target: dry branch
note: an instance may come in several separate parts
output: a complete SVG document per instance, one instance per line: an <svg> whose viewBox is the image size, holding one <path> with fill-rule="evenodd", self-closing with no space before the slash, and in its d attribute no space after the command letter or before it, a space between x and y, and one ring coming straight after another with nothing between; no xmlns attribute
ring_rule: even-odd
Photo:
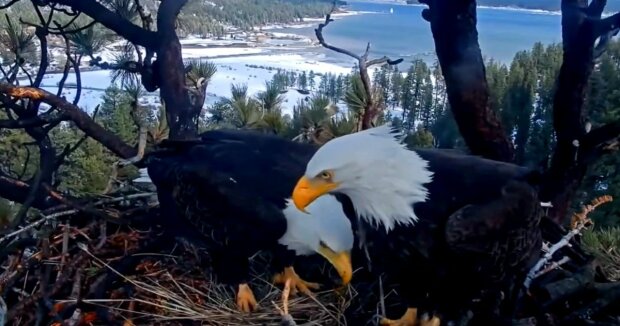
<svg viewBox="0 0 620 326"><path fill-rule="evenodd" d="M58 109L69 119L74 122L77 127L92 138L96 140L115 154L123 158L133 157L136 153L136 149L126 144L116 135L108 131L92 120L92 118L78 107L53 94L41 89L30 87L15 86L10 84L0 82L0 92L17 99L29 99L35 101L40 101Z"/></svg>
<svg viewBox="0 0 620 326"><path fill-rule="evenodd" d="M0 197L19 203L24 202L28 196L31 188L31 184L3 175L0 171ZM44 192L36 197L31 206L38 209L44 209L49 208L59 203L58 198L49 192Z"/></svg>
<svg viewBox="0 0 620 326"><path fill-rule="evenodd" d="M147 47L154 47L158 44L157 37L157 33L145 30L135 25L129 21L123 18L119 15L111 11L100 3L100 2L92 0L57 0L54 2L70 7L77 12L84 13L111 30L115 32L122 37L135 44Z"/></svg>
<svg viewBox="0 0 620 326"><path fill-rule="evenodd" d="M10 7L19 1L21 0L11 0L6 3L2 5L0 5L0 9L5 9Z"/></svg>
<svg viewBox="0 0 620 326"><path fill-rule="evenodd" d="M549 248L543 257L531 268L526 277L524 284L525 288L528 289L535 278L544 274L538 272L553 259L554 254L559 250L569 245L571 240L577 235L582 233L586 228L592 225L592 221L586 216L593 211L599 206L612 201L612 196L601 196L603 197L595 198L590 204L585 206L580 213L574 214L571 224L571 230L559 241ZM566 262L556 263L555 266L558 266ZM561 261L565 260L564 256Z"/></svg>
<svg viewBox="0 0 620 326"><path fill-rule="evenodd" d="M326 15L325 21L319 24L318 28L315 29L315 34L320 44L324 47L331 50L351 57L357 60L360 75L366 95L366 100L365 107L361 115L357 130L363 130L373 127L374 121L380 112L378 105L374 100L370 78L367 70L372 66L385 64L392 65L396 65L402 62L403 59L392 60L387 57L377 59L369 60L368 59L370 48L370 43L368 43L365 51L362 55L358 55L348 50L327 43L323 35L323 30L332 21L331 13ZM336 7L334 3L332 14Z"/></svg>
<svg viewBox="0 0 620 326"><path fill-rule="evenodd" d="M234 294L225 286L212 283L208 268L204 276L191 252L177 249L172 252L166 247L155 246L145 247L142 243L154 243L162 239L158 230L153 230L153 211L144 208L140 214L147 214L141 221L121 229L107 230L103 246L97 248L101 241L98 235L100 223L89 223L84 227L89 218L81 212L59 212L67 222L54 227L49 237L49 256L46 261L59 263L65 259L64 268L53 268L50 280L58 280L49 289L44 297L37 281L43 274L28 275L28 271L37 269L39 265L30 263L4 265L4 258L0 258L0 265L9 267L9 272L15 271L17 277L11 280L11 284L22 284L25 278L30 277L23 291L36 293L17 303L14 296L10 296L8 322L14 322L21 317L24 322L36 317L31 312L43 309L46 317L58 323L69 322L71 318L84 322L86 318L95 323L112 325L127 319L136 324L156 324L177 325L180 320L203 321L213 325L250 324L276 324L282 319L276 308L269 309L268 305L251 315L239 314L234 303ZM348 303L334 293L316 293L320 302L304 296L288 299L289 313L301 321L323 325L333 325L342 324L343 312ZM145 197L152 197L153 193L131 193L112 199L103 198L89 205L108 209L112 206L119 205L132 209L142 206ZM254 291L266 302L278 299L282 293L265 280L266 276L261 274L252 282ZM25 258L40 261L45 255L41 250ZM6 287L0 274L0 289L10 293L14 291ZM261 260L259 270L267 270L268 260ZM82 273L88 270L89 277L83 277Z"/></svg>

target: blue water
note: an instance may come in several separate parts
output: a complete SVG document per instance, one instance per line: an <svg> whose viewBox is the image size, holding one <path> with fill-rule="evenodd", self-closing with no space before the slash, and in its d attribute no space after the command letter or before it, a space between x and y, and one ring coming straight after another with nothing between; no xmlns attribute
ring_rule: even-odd
<svg viewBox="0 0 620 326"><path fill-rule="evenodd" d="M393 5L359 2L350 2L349 9L371 13L337 19L326 28L324 34L329 43L352 50L356 53L363 53L367 42L371 41L371 57L378 57L386 55L390 57L401 57L409 61L416 56L431 62L435 60L434 45L429 23L422 19L421 12L425 7L419 6ZM483 56L495 59L508 64L518 51L531 49L535 41L547 44L561 41L561 16L557 15L523 11L483 8L478 8L478 23L479 41ZM282 30L283 32L302 34L315 39L314 27ZM346 56L327 51L321 51L330 60L336 62L352 62ZM394 8L394 14L389 14L390 8Z"/></svg>

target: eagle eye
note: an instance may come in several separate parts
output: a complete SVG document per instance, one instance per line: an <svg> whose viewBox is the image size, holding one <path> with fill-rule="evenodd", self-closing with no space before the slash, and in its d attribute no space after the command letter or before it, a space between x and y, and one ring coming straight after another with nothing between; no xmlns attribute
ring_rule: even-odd
<svg viewBox="0 0 620 326"><path fill-rule="evenodd" d="M328 171L324 171L319 174L319 178L323 179L324 180L330 180L332 178L332 174Z"/></svg>

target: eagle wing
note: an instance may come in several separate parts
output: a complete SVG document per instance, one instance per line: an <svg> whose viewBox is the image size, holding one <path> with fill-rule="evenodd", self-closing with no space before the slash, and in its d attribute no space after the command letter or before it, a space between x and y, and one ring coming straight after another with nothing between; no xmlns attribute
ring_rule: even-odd
<svg viewBox="0 0 620 326"><path fill-rule="evenodd" d="M468 205L458 210L449 217L446 223L445 232L446 241L451 250L458 254L467 255L471 260L474 256L481 266L486 266L493 277L501 277L510 268L529 265L529 261L538 256L542 239L539 226L542 215L542 211L537 196L537 191L525 181L511 180L502 188L501 196L486 203Z"/></svg>
<svg viewBox="0 0 620 326"><path fill-rule="evenodd" d="M227 225L236 225L241 228L256 228L254 234L265 239L276 239L284 233L286 226L282 211L296 181L303 173L307 162L315 150L314 146L293 143L277 136L247 131L225 130L217 130L202 133L200 141L184 142L175 147L174 143L168 143L166 150L152 154L147 163L149 174L155 185L160 189L167 188L174 192L183 191L182 198L205 212L210 210L215 214L222 214L216 218L226 219Z"/></svg>

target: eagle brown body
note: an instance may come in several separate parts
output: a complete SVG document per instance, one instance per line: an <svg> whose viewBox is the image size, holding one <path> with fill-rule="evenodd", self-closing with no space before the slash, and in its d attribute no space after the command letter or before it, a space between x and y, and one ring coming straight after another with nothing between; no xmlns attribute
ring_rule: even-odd
<svg viewBox="0 0 620 326"><path fill-rule="evenodd" d="M400 296L410 309L398 320L383 319L383 325L416 325L419 310L440 316L445 321L460 321L466 310L475 311L476 320L471 323L476 326L482 321L503 324L498 315L509 316L514 306L499 304L508 302L521 288L512 289L516 278L523 277L538 257L542 241L539 223L542 216L532 170L512 164L494 161L450 150L430 149L408 149L400 145L400 139L386 125L332 140L322 147L312 158L293 192L293 198L300 209L317 198L328 193L339 197L355 231L364 262L375 276L384 275L387 283L400 285ZM383 205L388 200L392 203L412 203L408 206ZM371 212L382 215L379 220ZM387 222L397 222L392 228ZM390 221L390 216L398 216Z"/></svg>
<svg viewBox="0 0 620 326"><path fill-rule="evenodd" d="M499 309L513 309L499 306L499 296L510 296L516 290L509 288L517 275L524 275L539 256L542 240L538 224L542 215L536 191L525 179L531 171L514 165L492 161L450 151L434 150L415 150L419 155L429 162L429 168L434 174L434 180L427 185L430 196L426 202L414 204L414 209L420 220L413 226L399 226L388 232L356 217L349 199L344 195L338 195L356 231L366 265L374 275L384 274L389 282L400 284L402 297L410 307L418 307L421 311L436 313L445 321L454 320L464 314L463 308L484 312L486 322Z"/></svg>

